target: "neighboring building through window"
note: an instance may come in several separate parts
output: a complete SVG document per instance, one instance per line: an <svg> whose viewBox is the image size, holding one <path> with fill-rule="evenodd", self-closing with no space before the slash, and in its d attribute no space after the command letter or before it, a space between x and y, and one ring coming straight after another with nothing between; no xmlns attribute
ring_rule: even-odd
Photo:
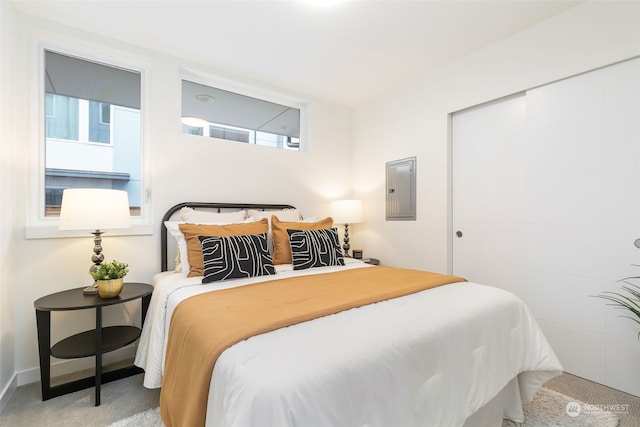
<svg viewBox="0 0 640 427"><path fill-rule="evenodd" d="M297 151L300 147L301 109L293 106L276 103L184 80L182 80L182 111L183 133L205 136L215 138Z"/></svg>
<svg viewBox="0 0 640 427"><path fill-rule="evenodd" d="M139 72L128 70L45 50L45 165L44 216L58 216L64 188L110 188L128 191L132 215L140 215L142 203L141 114L141 76Z"/></svg>

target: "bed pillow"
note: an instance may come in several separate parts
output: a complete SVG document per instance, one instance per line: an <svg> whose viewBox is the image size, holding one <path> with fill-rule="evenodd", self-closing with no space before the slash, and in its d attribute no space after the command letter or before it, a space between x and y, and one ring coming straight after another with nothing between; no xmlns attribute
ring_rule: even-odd
<svg viewBox="0 0 640 427"><path fill-rule="evenodd" d="M330 217L324 219L316 222L284 222L278 219L278 217L274 215L272 218L273 244L273 259L274 265L283 264L292 264L291 248L289 242L289 237L287 233L287 229L300 230L315 230L331 228L333 224L333 219Z"/></svg>
<svg viewBox="0 0 640 427"><path fill-rule="evenodd" d="M289 238L292 256L293 270L299 270L318 267L345 265L336 227L317 230L300 230L288 229L287 231Z"/></svg>
<svg viewBox="0 0 640 427"><path fill-rule="evenodd" d="M272 232L271 218L273 215L277 216L280 221L300 221L302 217L300 210L291 208L290 209L272 210L267 210L263 211L259 210L248 210L247 213L248 217L252 217L258 219L266 218L269 222L269 232Z"/></svg>
<svg viewBox="0 0 640 427"><path fill-rule="evenodd" d="M179 217L180 220L186 223L202 224L219 222L224 223L236 223L244 221L247 217L247 212L243 210L231 212L213 212L202 210L198 210L188 207L184 207L180 210Z"/></svg>
<svg viewBox="0 0 640 427"><path fill-rule="evenodd" d="M185 276L189 272L190 268L188 257L187 247L184 235L179 228L179 225L187 222L183 221L165 221L164 224L169 235L173 237L176 243L176 253L174 263L174 272L179 273L184 272ZM255 220L245 219L247 220L234 222L222 221L200 222L199 225L226 225L234 223L240 223L251 222Z"/></svg>
<svg viewBox="0 0 640 427"><path fill-rule="evenodd" d="M266 233L258 234L223 237L199 236L202 248L204 272L202 283L207 283L237 278L252 277L275 274L275 269L273 265L271 256L268 251Z"/></svg>
<svg viewBox="0 0 640 427"><path fill-rule="evenodd" d="M186 242L182 233L179 228L179 224L184 223L180 221L165 221L164 224L167 231L169 235L173 237L176 243L176 252L174 268L174 272L179 273L183 271L188 271L189 268L188 263Z"/></svg>
<svg viewBox="0 0 640 427"><path fill-rule="evenodd" d="M179 228L184 236L186 242L188 259L190 267L188 277L202 276L204 272L203 262L202 247L198 236L211 236L224 237L267 233L268 229L268 222L265 218L259 221L238 224L216 225L179 224Z"/></svg>

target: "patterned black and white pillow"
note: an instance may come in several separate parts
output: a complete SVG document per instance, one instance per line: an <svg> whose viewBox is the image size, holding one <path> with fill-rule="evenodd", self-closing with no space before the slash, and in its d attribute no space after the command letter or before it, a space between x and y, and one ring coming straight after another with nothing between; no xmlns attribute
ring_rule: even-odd
<svg viewBox="0 0 640 427"><path fill-rule="evenodd" d="M340 245L336 227L328 229L312 230L294 230L288 229L287 231L291 248L293 266L294 270L299 270L317 267L345 265L343 256Z"/></svg>
<svg viewBox="0 0 640 427"><path fill-rule="evenodd" d="M204 262L204 277L201 283L207 283L236 278L250 277L275 274L272 258L267 248L267 235L262 234L222 237L212 236L198 236L202 247Z"/></svg>

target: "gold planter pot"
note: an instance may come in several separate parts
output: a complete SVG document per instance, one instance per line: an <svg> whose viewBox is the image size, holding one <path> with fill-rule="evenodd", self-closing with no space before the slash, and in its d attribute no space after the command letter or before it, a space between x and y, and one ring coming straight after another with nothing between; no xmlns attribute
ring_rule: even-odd
<svg viewBox="0 0 640 427"><path fill-rule="evenodd" d="M98 280L98 294L100 298L113 298L118 296L122 290L123 284L123 278L117 278L119 279L103 280Z"/></svg>

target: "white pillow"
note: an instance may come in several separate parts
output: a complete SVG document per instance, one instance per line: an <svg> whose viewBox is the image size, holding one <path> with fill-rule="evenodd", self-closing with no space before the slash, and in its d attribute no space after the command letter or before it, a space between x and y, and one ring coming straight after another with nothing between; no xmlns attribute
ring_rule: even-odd
<svg viewBox="0 0 640 427"><path fill-rule="evenodd" d="M295 271L294 270L293 264L279 264L274 266L275 268L276 274L278 273L282 273L291 271ZM364 262L350 257L344 257L344 259L345 265L352 264L364 264Z"/></svg>
<svg viewBox="0 0 640 427"><path fill-rule="evenodd" d="M185 223L200 224L211 224L216 225L215 223L221 222L226 223L238 223L244 221L247 217L247 212L243 210L231 212L213 212L201 210L197 210L189 207L184 207L180 210L179 219Z"/></svg>
<svg viewBox="0 0 640 427"><path fill-rule="evenodd" d="M188 261L186 241L183 234L179 229L179 225L186 223L183 221L165 221L164 224L168 233L176 240L176 252L174 272L178 273L183 272L188 272L190 267ZM185 266L182 265L184 262Z"/></svg>
<svg viewBox="0 0 640 427"><path fill-rule="evenodd" d="M268 218L268 230L270 234L272 229L271 222L271 216L273 215L277 216L280 221L293 222L297 222L301 220L302 216L300 210L296 209L283 209L281 210L267 210L263 211L259 210L248 210L247 215L256 219L257 220L264 218Z"/></svg>

